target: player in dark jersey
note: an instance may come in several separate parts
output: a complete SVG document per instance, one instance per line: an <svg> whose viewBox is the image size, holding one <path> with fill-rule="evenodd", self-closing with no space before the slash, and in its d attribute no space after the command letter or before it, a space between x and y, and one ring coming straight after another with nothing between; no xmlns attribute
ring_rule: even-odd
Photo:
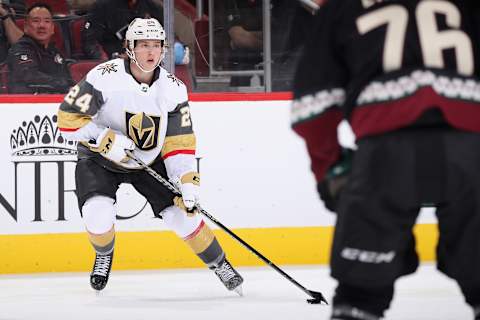
<svg viewBox="0 0 480 320"><path fill-rule="evenodd" d="M292 127L305 140L320 194L326 205L338 214L331 257L331 274L338 282L333 301L332 319L381 319L392 301L396 278L416 271L418 261L412 229L421 207L435 206L440 236L437 249L438 269L458 282L467 303L475 310L475 319L480 319L480 134L480 2L476 0L439 1L425 0L330 0L320 9L311 41L307 45L296 75L292 113ZM342 119L348 120L356 136L357 147L348 176L341 168L348 168L345 155L337 139L337 126Z"/></svg>

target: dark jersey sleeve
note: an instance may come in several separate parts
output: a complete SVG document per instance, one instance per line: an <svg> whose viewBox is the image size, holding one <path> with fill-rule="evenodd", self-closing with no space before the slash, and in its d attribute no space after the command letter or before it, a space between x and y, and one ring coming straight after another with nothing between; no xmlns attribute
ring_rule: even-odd
<svg viewBox="0 0 480 320"><path fill-rule="evenodd" d="M318 12L312 36L306 45L295 75L294 88L294 99L291 112L292 127L305 141L311 159L312 169L317 181L321 181L329 167L340 157L340 147L337 136L337 127L343 117L341 107L345 99L345 89L347 82L347 71L337 54L335 44L335 18L332 6L333 1L323 6Z"/></svg>
<svg viewBox="0 0 480 320"><path fill-rule="evenodd" d="M71 88L68 94L64 98L64 100L61 104L58 113L58 126L61 132L74 132L80 129L90 122L93 115L95 115L104 103L103 95L100 91L94 88L95 87L83 78L78 84Z"/></svg>

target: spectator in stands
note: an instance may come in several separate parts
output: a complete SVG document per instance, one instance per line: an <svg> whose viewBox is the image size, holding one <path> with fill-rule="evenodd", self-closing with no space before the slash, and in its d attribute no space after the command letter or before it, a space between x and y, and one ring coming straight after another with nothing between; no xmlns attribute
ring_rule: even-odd
<svg viewBox="0 0 480 320"><path fill-rule="evenodd" d="M228 37L230 47L227 68L231 70L263 70L263 0L226 0L215 4L215 18L219 20L216 25L221 27L223 25ZM271 0L271 26L272 82L274 90L290 90L296 63L291 63L295 56L293 53L297 51L298 47L292 45L289 35L292 27L292 21L298 11L305 11L296 1L282 0ZM230 85L235 86L251 86L255 85L253 80L259 76L232 76ZM306 15L312 15L306 12Z"/></svg>
<svg viewBox="0 0 480 320"><path fill-rule="evenodd" d="M130 22L135 18L147 18L154 17L163 24L163 9L151 0L97 0L89 14L85 27L83 35L84 49L86 58L93 59L100 59L102 54L102 48L110 58L114 58L124 53L123 42L126 30Z"/></svg>
<svg viewBox="0 0 480 320"><path fill-rule="evenodd" d="M272 55L273 60L272 71L272 87L274 91L290 91L293 87L293 80L295 71L306 41L312 30L316 13L315 8L296 1L285 1L282 6L273 8L272 15L275 19L272 22ZM324 0L312 0L314 4L320 6Z"/></svg>
<svg viewBox="0 0 480 320"><path fill-rule="evenodd" d="M218 60L217 66L225 65L226 69L237 71L258 69L263 60L262 55L263 50L262 17L262 0L226 0L214 2L214 18L216 31L225 31L216 34L215 56ZM231 86L250 86L250 80L251 76L235 76L231 78ZM223 48L225 43L228 48Z"/></svg>
<svg viewBox="0 0 480 320"><path fill-rule="evenodd" d="M16 14L25 14L25 4L23 0L12 0L9 5L0 2L0 45L0 62L4 62L6 60L10 46L14 44L23 36L23 32L15 23L14 19Z"/></svg>
<svg viewBox="0 0 480 320"><path fill-rule="evenodd" d="M41 3L34 3L27 11L24 29L25 34L10 50L7 60L10 73L9 80L9 91L13 93L63 93L67 92L73 83L69 74L66 63L59 51L50 41L54 33L54 25L52 17L52 11L48 5Z"/></svg>

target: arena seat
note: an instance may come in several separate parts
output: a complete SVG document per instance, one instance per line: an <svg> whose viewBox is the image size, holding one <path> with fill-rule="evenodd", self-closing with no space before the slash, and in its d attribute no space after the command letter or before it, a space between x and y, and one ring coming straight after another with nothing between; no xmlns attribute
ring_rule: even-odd
<svg viewBox="0 0 480 320"><path fill-rule="evenodd" d="M186 85L188 93L189 92L191 92L193 88L192 85L192 78L189 70L187 65L176 65L175 68L175 76L179 79Z"/></svg>
<svg viewBox="0 0 480 320"><path fill-rule="evenodd" d="M76 83L83 79L88 72L103 61L99 60L87 60L85 61L80 61L73 63L69 65L69 70L72 78Z"/></svg>

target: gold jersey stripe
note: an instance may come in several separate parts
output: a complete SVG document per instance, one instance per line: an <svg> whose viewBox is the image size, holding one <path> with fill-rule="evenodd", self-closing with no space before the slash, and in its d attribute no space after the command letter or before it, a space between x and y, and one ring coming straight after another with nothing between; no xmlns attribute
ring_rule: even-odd
<svg viewBox="0 0 480 320"><path fill-rule="evenodd" d="M172 152L179 150L195 150L196 144L196 138L193 133L189 134L170 136L166 137L162 148L161 155L162 157Z"/></svg>
<svg viewBox="0 0 480 320"><path fill-rule="evenodd" d="M215 237L212 231L206 224L202 222L200 226L198 231L196 231L193 237L184 239L185 241L192 249L197 255L205 251L212 243Z"/></svg>
<svg viewBox="0 0 480 320"><path fill-rule="evenodd" d="M96 246L100 247L104 247L110 244L113 240L115 236L115 232L113 226L112 229L106 233L100 235L94 234L88 232L88 237L91 243Z"/></svg>
<svg viewBox="0 0 480 320"><path fill-rule="evenodd" d="M58 112L58 127L60 128L73 129L77 129L82 127L89 123L91 120L91 116L89 115L74 113L67 112L60 110Z"/></svg>

